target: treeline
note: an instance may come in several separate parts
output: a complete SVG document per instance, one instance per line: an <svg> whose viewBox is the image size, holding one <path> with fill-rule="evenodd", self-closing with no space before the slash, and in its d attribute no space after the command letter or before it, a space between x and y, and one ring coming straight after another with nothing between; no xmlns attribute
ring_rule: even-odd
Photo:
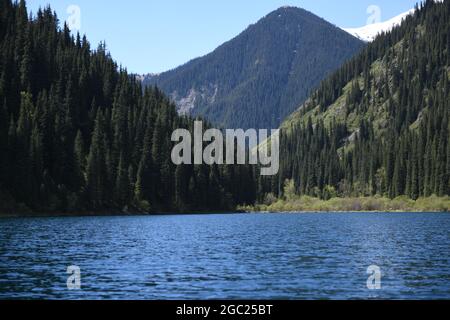
<svg viewBox="0 0 450 320"><path fill-rule="evenodd" d="M450 1L446 0L442 3L429 1L417 7L417 11L391 32L380 36L357 56L321 84L319 88L302 108L284 124L281 142L281 168L279 176L262 182L259 201L263 200L264 195L271 193L278 195L282 194L284 181L293 179L297 194L324 198L380 195L392 198L402 195L415 199L435 194L441 196L450 194L450 132L449 128L450 106L449 80L450 76Z"/></svg>
<svg viewBox="0 0 450 320"><path fill-rule="evenodd" d="M140 210L151 211L222 210L232 209L235 205L255 202L255 187L253 168L245 166L174 166L171 161L171 134L175 128L192 129L193 119L178 116L174 105L156 88L142 88L141 83L113 62L103 43L94 51L85 37L73 36L66 24L60 30L57 17L49 7L38 11L34 17L28 16L25 1L0 0L0 211L13 211L55 212L76 211Z"/></svg>

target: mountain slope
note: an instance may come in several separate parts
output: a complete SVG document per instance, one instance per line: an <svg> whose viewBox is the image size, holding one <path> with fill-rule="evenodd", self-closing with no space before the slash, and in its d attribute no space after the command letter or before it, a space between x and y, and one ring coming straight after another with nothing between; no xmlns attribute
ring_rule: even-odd
<svg viewBox="0 0 450 320"><path fill-rule="evenodd" d="M316 87L325 76L338 67L362 48L363 43L340 29L304 10L291 7L283 7L271 13L230 41L224 44L208 55L191 61L183 66L159 75L147 76L143 83L147 85L157 85L175 101L180 112L204 116L216 125L231 128L277 128L283 119L305 100L312 89Z"/></svg>
<svg viewBox="0 0 450 320"><path fill-rule="evenodd" d="M287 179L293 179L297 193L328 198L334 196L386 195L390 197L405 195L414 199L421 196L450 195L450 57L449 53L450 35L450 0L440 3L428 1L391 32L380 36L358 55L323 82L306 103L283 123L282 127L280 175L262 186L265 192L279 192L281 183Z"/></svg>

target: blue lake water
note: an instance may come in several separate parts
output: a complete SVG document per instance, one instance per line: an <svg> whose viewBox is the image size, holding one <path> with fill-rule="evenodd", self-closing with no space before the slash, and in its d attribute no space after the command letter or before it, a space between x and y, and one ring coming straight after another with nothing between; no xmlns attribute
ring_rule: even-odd
<svg viewBox="0 0 450 320"><path fill-rule="evenodd" d="M22 298L31 299L299 299L450 299L450 214L417 213L312 213L308 214L254 214L114 217L34 218L12 218L0 219L0 299ZM81 269L81 289L75 291L67 289L67 266L76 265ZM381 290L367 289L367 267L377 265L381 271Z"/></svg>

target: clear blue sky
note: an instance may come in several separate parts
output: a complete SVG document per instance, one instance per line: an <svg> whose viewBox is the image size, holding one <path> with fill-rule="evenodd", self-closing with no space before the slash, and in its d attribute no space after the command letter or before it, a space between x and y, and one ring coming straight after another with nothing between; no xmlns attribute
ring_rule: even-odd
<svg viewBox="0 0 450 320"><path fill-rule="evenodd" d="M308 10L340 27L359 27L365 25L369 15L366 11L370 5L377 5L380 9L382 22L414 7L416 0L240 0L128 0L124 1L98 0L27 0L27 6L35 13L38 8L49 4L58 14L60 21L66 20L69 16L66 9L71 5L77 5L80 9L81 33L86 34L92 46L96 47L99 41L106 41L107 47L116 61L125 67L131 72L138 73L163 72L211 51L221 44L237 35L248 26L275 9L285 5L301 7Z"/></svg>

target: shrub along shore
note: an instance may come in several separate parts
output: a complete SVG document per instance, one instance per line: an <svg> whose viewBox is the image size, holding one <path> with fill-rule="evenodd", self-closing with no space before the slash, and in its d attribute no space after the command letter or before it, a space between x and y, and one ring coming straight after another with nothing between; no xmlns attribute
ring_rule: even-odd
<svg viewBox="0 0 450 320"><path fill-rule="evenodd" d="M263 204L257 204L253 206L242 206L237 209L249 212L365 212L450 212L450 196L438 197L434 195L430 197L413 200L403 196L392 199L384 197L362 197L334 198L327 200L306 196L291 197L288 199L274 199Z"/></svg>

